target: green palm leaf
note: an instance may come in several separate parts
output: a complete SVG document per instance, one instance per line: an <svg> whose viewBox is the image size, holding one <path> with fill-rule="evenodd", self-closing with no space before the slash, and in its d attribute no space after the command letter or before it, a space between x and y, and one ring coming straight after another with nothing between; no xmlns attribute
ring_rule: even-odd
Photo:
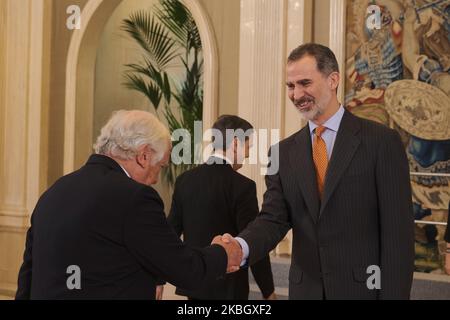
<svg viewBox="0 0 450 320"><path fill-rule="evenodd" d="M191 14L187 8L178 0L160 0L160 4L161 8L156 9L156 15L163 24L175 35L182 46L189 51L192 49L201 50L201 40L199 31Z"/></svg>
<svg viewBox="0 0 450 320"><path fill-rule="evenodd" d="M126 81L124 84L126 88L137 91L145 95L150 101L155 109L158 110L162 97L162 93L158 86L153 83L149 83L145 82L142 78L133 74L125 74Z"/></svg>
<svg viewBox="0 0 450 320"><path fill-rule="evenodd" d="M130 64L124 65L129 68L126 73L137 73L143 75L156 84L163 94L167 104L170 104L171 100L171 87L170 82L168 76L166 72L159 72L151 63L151 62L146 59L145 66L137 64Z"/></svg>
<svg viewBox="0 0 450 320"><path fill-rule="evenodd" d="M131 14L129 19L124 20L121 28L125 31L146 51L149 56L156 64L159 70L165 69L168 65L168 64L179 56L176 46L176 42L169 36L169 32L165 29L163 25L157 21L155 19L151 14L144 11L138 11L138 12Z"/></svg>

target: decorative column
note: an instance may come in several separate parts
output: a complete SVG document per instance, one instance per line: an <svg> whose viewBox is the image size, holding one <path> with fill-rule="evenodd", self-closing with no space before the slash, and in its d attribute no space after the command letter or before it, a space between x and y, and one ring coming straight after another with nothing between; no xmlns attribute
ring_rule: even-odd
<svg viewBox="0 0 450 320"><path fill-rule="evenodd" d="M345 78L345 38L346 4L346 0L331 0L330 3L330 31L329 29L330 37L330 43L329 48L334 52L340 67L341 79L341 84L338 89L338 97L343 104L345 96L344 90Z"/></svg>
<svg viewBox="0 0 450 320"><path fill-rule="evenodd" d="M256 130L265 129L269 130L268 139L268 145L278 142L270 140L270 130L279 130L281 139L300 129L302 125L301 118L286 99L285 71L287 55L294 48L310 39L311 2L307 0L241 0L241 24L240 57L239 104L239 115L252 123ZM261 174L261 163L245 165L241 172L256 181L259 201L261 205L265 188L264 175ZM260 154L259 141L255 146ZM280 253L291 252L289 247Z"/></svg>
<svg viewBox="0 0 450 320"><path fill-rule="evenodd" d="M284 130L284 117L285 92L284 85L284 69L286 54L286 30L287 0L241 0L241 25L240 58L239 101L239 115L253 124L256 130L263 129L269 130L273 129ZM256 165L247 165L242 171L256 182L258 187L258 198L261 202L263 193L264 177L260 173L261 164Z"/></svg>
<svg viewBox="0 0 450 320"><path fill-rule="evenodd" d="M46 130L41 130L46 124L46 114L42 102L46 99L46 95L43 91L43 84L46 80L43 76L43 66L46 61L43 56L44 35L48 41L50 36L44 33L44 25L50 22L44 20L49 20L45 13L46 2L42 0L2 0L0 6L0 37L2 41L0 49L0 163L0 295L11 294L15 289L17 274L22 258L26 230L29 224L29 217L45 184L45 167L44 163L46 154Z"/></svg>

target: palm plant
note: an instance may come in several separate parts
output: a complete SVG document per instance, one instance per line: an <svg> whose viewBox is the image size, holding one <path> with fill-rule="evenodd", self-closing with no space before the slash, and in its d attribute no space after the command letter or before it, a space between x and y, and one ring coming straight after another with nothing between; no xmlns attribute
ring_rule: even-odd
<svg viewBox="0 0 450 320"><path fill-rule="evenodd" d="M194 20L188 9L178 0L160 0L159 4L155 5L152 12L140 11L131 14L129 18L124 20L121 27L143 50L142 62L126 65L125 80L124 85L129 89L137 91L145 95L157 114L162 104L165 118L171 132L183 128L188 130L192 138L194 134L194 121L202 121L203 101L202 81L203 69L203 63L202 46L199 32ZM191 138L191 159L190 164L176 165L172 163L163 171L163 178L172 187L178 175L194 166L194 142ZM183 74L182 79L177 81L175 77L170 74L170 70L182 66ZM175 113L171 108L171 106L176 108L179 112Z"/></svg>

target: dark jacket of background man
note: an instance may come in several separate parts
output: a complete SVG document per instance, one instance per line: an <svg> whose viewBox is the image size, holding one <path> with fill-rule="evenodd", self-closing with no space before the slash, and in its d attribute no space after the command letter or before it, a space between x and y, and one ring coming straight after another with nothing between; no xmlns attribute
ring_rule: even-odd
<svg viewBox="0 0 450 320"><path fill-rule="evenodd" d="M207 163L185 173L178 178L176 183L171 211L168 219L178 235L184 234L184 242L190 246L201 247L210 242L217 234L229 233L235 236L246 227L248 223L254 220L259 212L256 193L256 185L253 181L233 170L231 165L225 163L223 159L211 157ZM248 268L241 268L238 272L227 275L221 279L208 283L197 290L188 290L180 286L175 293L197 299L234 299L243 300L248 299L249 291ZM251 267L253 275L265 299L274 292L274 286L269 256L266 254Z"/></svg>

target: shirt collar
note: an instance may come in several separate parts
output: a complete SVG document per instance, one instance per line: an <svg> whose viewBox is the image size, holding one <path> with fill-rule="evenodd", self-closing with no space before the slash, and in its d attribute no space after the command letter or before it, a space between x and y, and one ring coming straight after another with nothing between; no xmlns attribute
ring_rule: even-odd
<svg viewBox="0 0 450 320"><path fill-rule="evenodd" d="M216 151L216 152L213 153L212 157L215 157L223 160L227 162L227 164L232 165L232 161L222 153Z"/></svg>
<svg viewBox="0 0 450 320"><path fill-rule="evenodd" d="M345 111L344 107L341 104L340 107L336 113L321 126L323 126L332 131L337 132L339 128L341 121ZM318 125L311 121L308 121L310 130L311 136L313 135L314 131L318 126Z"/></svg>
<svg viewBox="0 0 450 320"><path fill-rule="evenodd" d="M131 177L124 167L123 166L119 164L122 169L126 174L130 179Z"/></svg>

